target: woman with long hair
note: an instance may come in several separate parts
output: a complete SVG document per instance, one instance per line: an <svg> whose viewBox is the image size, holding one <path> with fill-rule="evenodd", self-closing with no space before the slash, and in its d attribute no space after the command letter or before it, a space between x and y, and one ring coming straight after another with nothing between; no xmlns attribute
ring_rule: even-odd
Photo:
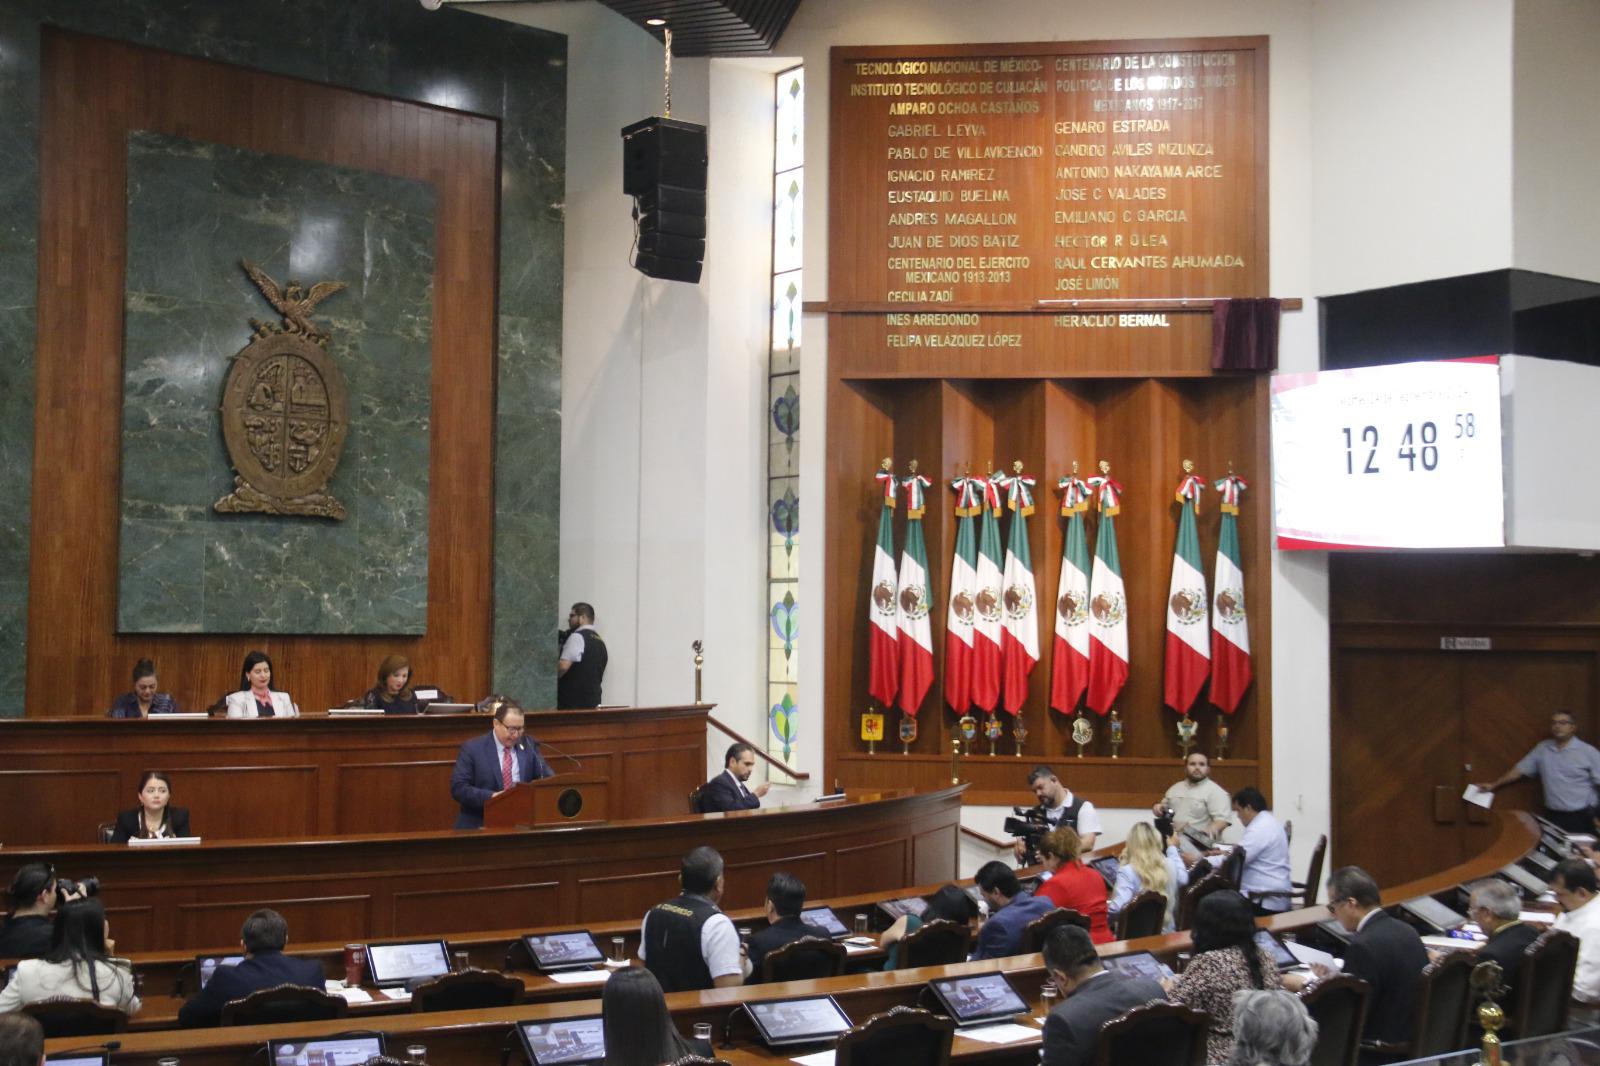
<svg viewBox="0 0 1600 1066"><path fill-rule="evenodd" d="M1035 895L1048 899L1057 907L1074 909L1089 919L1091 940L1097 944L1110 942L1113 938L1108 923L1107 896L1105 880L1098 872L1079 861L1082 850L1081 839L1073 828L1063 826L1050 831L1039 844L1039 853L1043 864L1051 875L1036 891Z"/></svg>
<svg viewBox="0 0 1600 1066"><path fill-rule="evenodd" d="M112 959L104 906L97 897L74 899L61 905L55 919L51 949L43 958L20 961L13 978L0 993L0 1012L14 1011L26 1004L53 998L87 999L134 1015L140 1008L131 968L124 961Z"/></svg>
<svg viewBox="0 0 1600 1066"><path fill-rule="evenodd" d="M238 689L225 697L228 718L291 717L298 716L298 709L287 693L271 689L273 666L270 658L265 652L253 651L244 657Z"/></svg>
<svg viewBox="0 0 1600 1066"><path fill-rule="evenodd" d="M605 983L602 998L602 1010L606 1066L659 1066L693 1054L710 1055L712 1048L683 1038L674 1026L666 1006L662 989L655 976L641 965L617 970Z"/></svg>
<svg viewBox="0 0 1600 1066"><path fill-rule="evenodd" d="M1218 890L1206 896L1198 905L1191 935L1195 954L1181 976L1163 980L1170 1000L1210 1014L1206 1061L1209 1066L1227 1064L1233 1050L1233 994L1239 990L1281 989L1279 973L1272 957L1256 941L1255 910L1246 898L1234 890Z"/></svg>
<svg viewBox="0 0 1600 1066"><path fill-rule="evenodd" d="M119 813L110 843L124 843L133 838L187 837L191 835L188 809L170 806L171 787L170 780L166 772L151 770L142 774L137 795L141 806Z"/></svg>
<svg viewBox="0 0 1600 1066"><path fill-rule="evenodd" d="M418 702L411 681L411 665L406 657L397 654L388 656L381 661L377 673L377 684L362 696L360 706L369 709L382 710L387 714L415 714L419 712Z"/></svg>
<svg viewBox="0 0 1600 1066"><path fill-rule="evenodd" d="M1175 914L1178 891L1188 883L1188 874L1176 844L1170 840L1164 852L1156 829L1148 821L1133 825L1126 840L1108 908L1108 918L1114 918L1137 895L1146 891L1158 892L1167 898L1163 932L1171 932L1175 927Z"/></svg>
<svg viewBox="0 0 1600 1066"><path fill-rule="evenodd" d="M978 913L977 904L965 891L952 884L947 884L935 892L920 915L902 914L880 937L880 947L888 952L884 970L892 970L899 967L899 944L905 936L925 924L938 920L954 921L962 925L969 925Z"/></svg>

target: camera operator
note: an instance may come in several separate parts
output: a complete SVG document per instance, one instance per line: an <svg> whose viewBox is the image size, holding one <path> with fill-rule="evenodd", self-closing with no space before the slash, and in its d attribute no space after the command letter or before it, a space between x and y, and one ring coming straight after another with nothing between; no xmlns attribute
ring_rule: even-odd
<svg viewBox="0 0 1600 1066"><path fill-rule="evenodd" d="M1180 841L1180 847L1191 857L1198 855L1200 847L1208 847L1219 839L1232 821L1231 797L1228 792L1211 779L1209 759L1205 753L1196 751L1189 754L1185 761L1186 776L1168 789L1162 800L1153 805L1152 812L1156 818L1170 817L1173 833L1184 834L1187 829L1194 839L1187 837Z"/></svg>
<svg viewBox="0 0 1600 1066"><path fill-rule="evenodd" d="M0 958L35 958L47 954L51 948L53 932L53 915L60 902L78 898L85 894L77 884L59 885L52 866L42 863L32 863L22 866L8 888L9 915L0 929Z"/></svg>
<svg viewBox="0 0 1600 1066"><path fill-rule="evenodd" d="M1049 829L1064 827L1075 829L1080 839L1082 852L1087 852L1093 849L1096 838L1103 830L1097 811L1090 801L1077 797L1063 785L1050 767L1040 764L1029 773L1028 782L1038 801L1038 806L1023 816L1032 822L1042 818L1043 832L1014 841L1013 847L1018 862L1026 861L1028 854Z"/></svg>

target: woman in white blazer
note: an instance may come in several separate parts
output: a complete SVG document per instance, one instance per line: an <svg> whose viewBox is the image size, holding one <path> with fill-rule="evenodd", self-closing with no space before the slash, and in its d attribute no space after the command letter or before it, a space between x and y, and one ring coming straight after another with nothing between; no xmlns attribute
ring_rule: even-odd
<svg viewBox="0 0 1600 1066"><path fill-rule="evenodd" d="M132 969L126 961L113 958L103 903L93 897L75 899L63 904L55 919L54 947L44 958L21 960L12 979L0 993L0 1013L14 1011L27 1004L57 998L88 999L133 1015L142 1005L135 991Z"/></svg>
<svg viewBox="0 0 1600 1066"><path fill-rule="evenodd" d="M244 659L238 691L230 693L226 696L227 718L292 717L298 716L298 710L288 694L271 690L272 668L271 659L264 653L252 650Z"/></svg>

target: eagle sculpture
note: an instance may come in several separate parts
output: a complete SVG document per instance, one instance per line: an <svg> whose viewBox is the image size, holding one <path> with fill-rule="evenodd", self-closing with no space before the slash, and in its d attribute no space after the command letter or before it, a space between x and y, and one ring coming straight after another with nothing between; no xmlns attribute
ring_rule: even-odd
<svg viewBox="0 0 1600 1066"><path fill-rule="evenodd" d="M290 279L282 288L250 260L241 260L242 267L264 296L282 316L284 321L283 331L304 336L319 343L326 341L329 335L310 320L311 311L323 300L348 286L342 281L324 281L313 285L308 293L298 281ZM259 337L275 331L274 327L253 318L249 322Z"/></svg>

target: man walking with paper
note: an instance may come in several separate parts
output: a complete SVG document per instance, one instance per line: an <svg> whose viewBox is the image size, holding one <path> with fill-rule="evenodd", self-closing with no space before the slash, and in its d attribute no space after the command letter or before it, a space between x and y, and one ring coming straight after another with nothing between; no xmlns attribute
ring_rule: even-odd
<svg viewBox="0 0 1600 1066"><path fill-rule="evenodd" d="M1550 724L1550 738L1541 741L1513 767L1494 781L1476 785L1478 789L1489 793L1525 777L1538 777L1541 783L1546 817L1567 833L1589 833L1594 829L1591 812L1600 789L1600 750L1576 737L1575 719L1570 711L1563 709L1552 713Z"/></svg>

